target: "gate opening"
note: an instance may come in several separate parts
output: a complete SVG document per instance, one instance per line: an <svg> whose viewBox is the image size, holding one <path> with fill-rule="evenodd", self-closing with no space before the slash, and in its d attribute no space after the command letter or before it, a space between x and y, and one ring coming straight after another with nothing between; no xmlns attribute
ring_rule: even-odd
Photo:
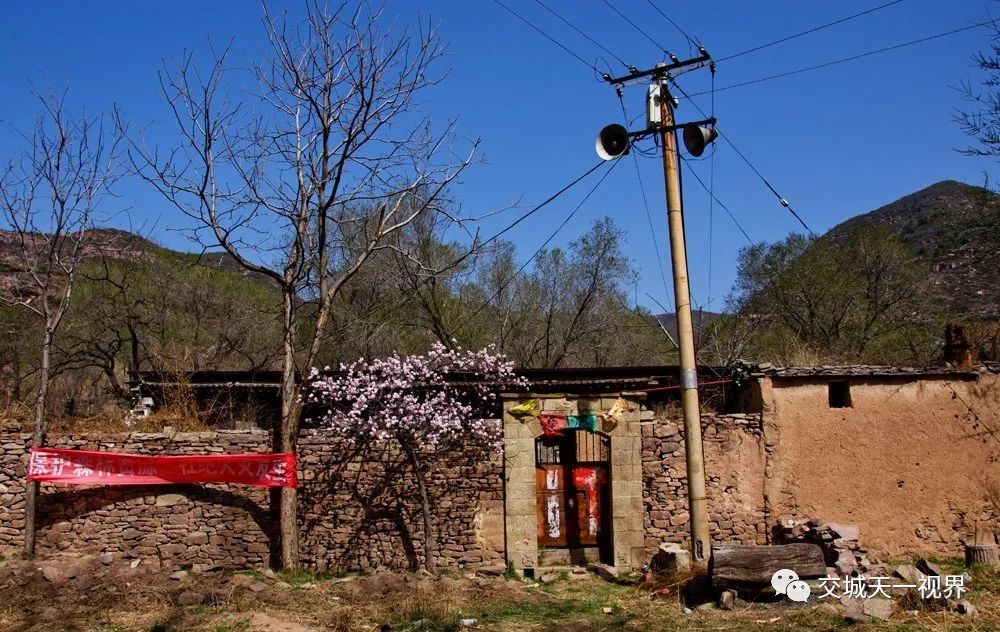
<svg viewBox="0 0 1000 632"><path fill-rule="evenodd" d="M611 548L610 437L601 433L567 428L558 435L538 437L535 441L537 532L540 566L597 563L612 563L613 555Z"/></svg>

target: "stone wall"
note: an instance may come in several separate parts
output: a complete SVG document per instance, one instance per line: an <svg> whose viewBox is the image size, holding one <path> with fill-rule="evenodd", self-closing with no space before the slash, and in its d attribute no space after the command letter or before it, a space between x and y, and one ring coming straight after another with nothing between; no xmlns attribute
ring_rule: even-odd
<svg viewBox="0 0 1000 632"><path fill-rule="evenodd" d="M258 567L269 564L275 529L268 490L238 485L170 485L107 487L64 486L43 483L39 503L37 551L42 556L79 553L108 554L163 568ZM408 463L394 450L355 447L329 432L305 431L300 440L300 507L301 551L304 564L320 570L368 571L382 567L413 568L423 562L423 533L419 499ZM432 472L427 481L439 567L504 564L503 501L500 455L461 447L445 456L424 455ZM48 441L52 447L105 450L154 455L266 452L270 449L268 433L257 431L224 431L203 433L52 436ZM19 549L23 541L25 472L29 434L0 433L0 552Z"/></svg>
<svg viewBox="0 0 1000 632"><path fill-rule="evenodd" d="M766 541L767 526L764 513L763 486L765 461L761 414L733 414L729 415L701 415L709 502L709 515L711 535L714 542L762 544ZM689 543L689 521L683 429L683 420L644 411L641 425L642 443L643 496L645 507L645 544L647 556L651 556L662 542Z"/></svg>
<svg viewBox="0 0 1000 632"><path fill-rule="evenodd" d="M271 523L267 490L233 485L171 485L107 487L66 486L41 484L37 523L37 551L41 556L78 553L107 554L162 568L262 566L270 562ZM268 452L268 434L261 432L222 432L108 435L99 437L88 435L53 436L49 441L51 447L119 451L148 455ZM30 435L4 432L0 436L0 549L18 549L23 542L25 469Z"/></svg>
<svg viewBox="0 0 1000 632"><path fill-rule="evenodd" d="M302 472L299 489L302 557L305 564L320 570L369 571L381 568L416 568L424 563L421 503L412 468L400 450L390 446L355 447L328 431L306 431L300 438L299 448ZM429 472L427 483L433 533L436 541L435 564L440 567L460 567L468 565L504 565L503 492L501 455L468 446L459 446L440 455L430 451L421 454Z"/></svg>

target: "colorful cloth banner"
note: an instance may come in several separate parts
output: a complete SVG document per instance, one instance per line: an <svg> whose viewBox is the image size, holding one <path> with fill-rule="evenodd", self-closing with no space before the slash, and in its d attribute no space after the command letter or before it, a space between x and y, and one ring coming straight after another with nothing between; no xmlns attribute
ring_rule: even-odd
<svg viewBox="0 0 1000 632"><path fill-rule="evenodd" d="M543 412L538 414L538 417L542 427L544 435L549 436L561 435L563 429L567 427L567 417L565 413L557 412Z"/></svg>
<svg viewBox="0 0 1000 632"><path fill-rule="evenodd" d="M28 480L86 485L150 485L184 483L234 483L265 487L297 487L296 456L290 453L254 453L218 455L151 456L99 451L90 451L49 448L32 448L28 470Z"/></svg>
<svg viewBox="0 0 1000 632"><path fill-rule="evenodd" d="M598 416L596 413L590 413L588 414L568 415L566 419L568 427L585 429L591 432L596 432Z"/></svg>
<svg viewBox="0 0 1000 632"><path fill-rule="evenodd" d="M538 400L533 399L510 408L508 412L515 417L533 416L537 414L538 408Z"/></svg>

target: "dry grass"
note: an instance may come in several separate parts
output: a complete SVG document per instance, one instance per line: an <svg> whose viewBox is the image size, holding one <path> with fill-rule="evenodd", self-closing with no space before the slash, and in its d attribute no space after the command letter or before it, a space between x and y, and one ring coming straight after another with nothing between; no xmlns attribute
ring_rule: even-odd
<svg viewBox="0 0 1000 632"><path fill-rule="evenodd" d="M333 578L300 573L268 579L258 573L191 575L177 582L143 569L122 569L97 582L87 572L56 589L29 566L13 562L0 563L0 590L14 598L0 600L0 629L17 632L28 630L67 630L115 632L201 630L222 632L242 630L376 630L385 625L396 631L453 631L462 629L507 631L658 630L825 630L846 628L841 614L821 605L755 604L727 612L710 609L685 614L676 589L664 598L651 600L649 588L614 585L591 576L566 576L550 583L525 582L513 579L385 573L362 577ZM981 611L974 619L943 612L900 612L887 622L851 627L858 630L903 631L1000 630L1000 572L977 568L969 598ZM476 619L475 626L461 627L461 619ZM957 570L952 561L944 563L947 573Z"/></svg>

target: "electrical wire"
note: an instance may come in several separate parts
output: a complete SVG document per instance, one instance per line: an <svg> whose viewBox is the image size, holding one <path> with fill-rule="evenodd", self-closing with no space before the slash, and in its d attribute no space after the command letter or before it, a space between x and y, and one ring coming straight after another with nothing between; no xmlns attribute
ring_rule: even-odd
<svg viewBox="0 0 1000 632"><path fill-rule="evenodd" d="M981 27L996 24L998 20L990 20L948 31L861 53L851 56L807 67L745 81L718 88L717 91L725 91L787 77L852 61L922 43ZM701 96L707 92L697 92L690 96Z"/></svg>
<svg viewBox="0 0 1000 632"><path fill-rule="evenodd" d="M663 52L668 52L666 48L659 43L634 22L623 13L608 0L602 0L602 2L610 8L637 31L655 46Z"/></svg>
<svg viewBox="0 0 1000 632"><path fill-rule="evenodd" d="M615 168L620 160L613 160L611 165L577 205L524 263L518 269L513 275L501 284L499 288L470 315L463 321L456 331L464 329L469 323L473 319L495 300L513 281L517 279L527 266L539 255L574 216Z"/></svg>
<svg viewBox="0 0 1000 632"><path fill-rule="evenodd" d="M637 157L635 152L630 151L634 166L637 180L640 191L644 209L650 231L657 263L665 292L665 296L670 297L670 291L667 282L660 249L656 235L656 231L653 224L652 217ZM621 91L619 89L618 94L624 119L628 125L629 118Z"/></svg>
<svg viewBox="0 0 1000 632"><path fill-rule="evenodd" d="M574 52L566 46L512 9L501 0L494 0L495 3L499 5L540 34L599 75L604 74L599 71L595 65L588 62L582 57Z"/></svg>
<svg viewBox="0 0 1000 632"><path fill-rule="evenodd" d="M542 0L535 0L535 2L590 42L615 59L629 70L633 67L620 57L606 47L595 40L568 20L554 10Z"/></svg>
<svg viewBox="0 0 1000 632"><path fill-rule="evenodd" d="M601 160L599 162L572 181L531 209L523 214L513 222L486 240L480 247L487 245L501 236L550 203L605 164L605 161Z"/></svg>
<svg viewBox="0 0 1000 632"><path fill-rule="evenodd" d="M717 135L726 142L758 177L772 193L777 199L782 206L786 208L811 236L817 237L816 233L812 230L800 215L791 205L786 198L782 196L764 175L760 171L722 130L716 127ZM678 89L699 112L703 116L708 118L707 114L691 97L695 95L689 95L675 80L671 80L673 85ZM715 92L714 88L711 92Z"/></svg>
<svg viewBox="0 0 1000 632"><path fill-rule="evenodd" d="M681 27L655 4L652 0L645 0L658 13L671 24L674 28L680 32L683 37L688 41L690 47L697 49L700 45L698 41L689 36L687 32Z"/></svg>
<svg viewBox="0 0 1000 632"><path fill-rule="evenodd" d="M904 0L893 0L891 1L867 10L847 16L843 18L797 33L729 55L716 60L714 60L718 63L736 58L751 53L807 35L878 11L885 8L901 3Z"/></svg>

